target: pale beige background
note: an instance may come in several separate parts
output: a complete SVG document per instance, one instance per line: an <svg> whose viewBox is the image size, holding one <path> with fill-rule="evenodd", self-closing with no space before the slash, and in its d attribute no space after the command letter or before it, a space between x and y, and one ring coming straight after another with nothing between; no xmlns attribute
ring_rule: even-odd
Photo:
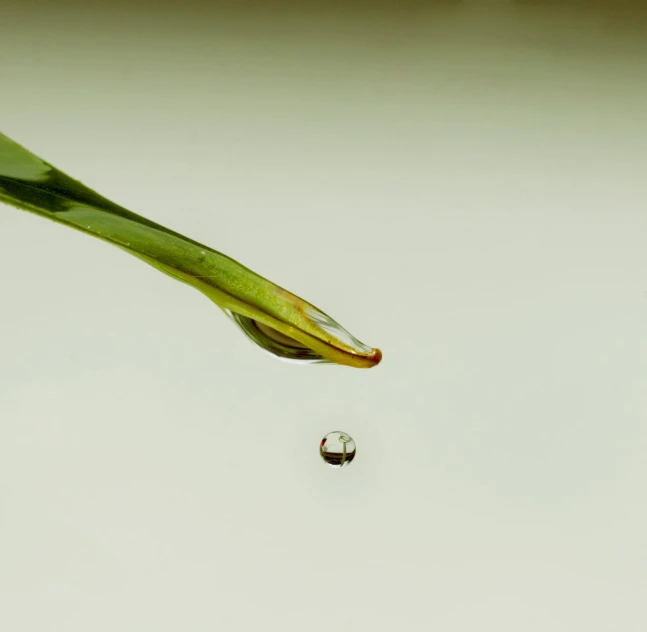
<svg viewBox="0 0 647 632"><path fill-rule="evenodd" d="M223 251L323 308L363 341L384 349L384 364L372 371L282 364L257 351L207 299L108 245L8 207L0 207L0 630L8 632L334 630L643 632L647 627L647 177L647 32L640 4L573 3L557 6L500 2L448 2L441 5L315 5L272 3L266 7L138 5L1 5L0 130L118 203ZM359 452L350 468L333 472L317 456L318 440L335 428L351 433Z"/></svg>

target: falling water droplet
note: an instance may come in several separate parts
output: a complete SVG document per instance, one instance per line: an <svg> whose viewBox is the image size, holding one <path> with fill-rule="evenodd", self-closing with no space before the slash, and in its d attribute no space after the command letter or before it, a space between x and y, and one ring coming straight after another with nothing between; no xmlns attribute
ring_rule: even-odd
<svg viewBox="0 0 647 632"><path fill-rule="evenodd" d="M356 446L354 441L347 433L340 431L335 431L326 435L322 440L320 446L320 454L324 461L332 467L337 468L343 467L349 464L355 458L356 452Z"/></svg>

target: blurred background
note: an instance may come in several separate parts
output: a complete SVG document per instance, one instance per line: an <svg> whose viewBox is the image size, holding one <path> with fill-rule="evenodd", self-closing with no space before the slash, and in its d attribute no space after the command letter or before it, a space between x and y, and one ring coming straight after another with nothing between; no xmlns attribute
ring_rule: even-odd
<svg viewBox="0 0 647 632"><path fill-rule="evenodd" d="M0 6L0 131L116 203L224 252L325 310L362 341L383 350L384 362L373 370L284 364L258 351L208 299L109 245L10 207L0 207L0 629L10 632L271 630L644 631L647 627L647 248L647 3L627 0L383 2L3 2ZM345 430L358 444L353 464L333 471L318 456L319 440L331 430Z"/></svg>

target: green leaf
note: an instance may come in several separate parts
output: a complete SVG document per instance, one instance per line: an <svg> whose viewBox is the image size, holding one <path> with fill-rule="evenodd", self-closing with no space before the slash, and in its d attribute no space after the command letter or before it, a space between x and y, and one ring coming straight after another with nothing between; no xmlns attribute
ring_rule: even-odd
<svg viewBox="0 0 647 632"><path fill-rule="evenodd" d="M378 364L382 356L381 352L360 342L322 311L221 253L134 213L110 201L55 168L0 133L0 201L37 214L116 245L168 275L198 289L225 311L247 336L260 347L278 357L299 362L330 362L367 369Z"/></svg>

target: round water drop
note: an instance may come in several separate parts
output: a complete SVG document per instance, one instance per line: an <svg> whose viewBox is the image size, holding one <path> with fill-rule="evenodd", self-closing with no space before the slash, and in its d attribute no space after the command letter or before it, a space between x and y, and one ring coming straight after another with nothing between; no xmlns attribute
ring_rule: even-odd
<svg viewBox="0 0 647 632"><path fill-rule="evenodd" d="M326 435L322 440L320 444L320 454L324 461L332 467L337 468L343 467L349 464L355 458L356 452L356 446L354 441L347 433L340 431L335 431Z"/></svg>

